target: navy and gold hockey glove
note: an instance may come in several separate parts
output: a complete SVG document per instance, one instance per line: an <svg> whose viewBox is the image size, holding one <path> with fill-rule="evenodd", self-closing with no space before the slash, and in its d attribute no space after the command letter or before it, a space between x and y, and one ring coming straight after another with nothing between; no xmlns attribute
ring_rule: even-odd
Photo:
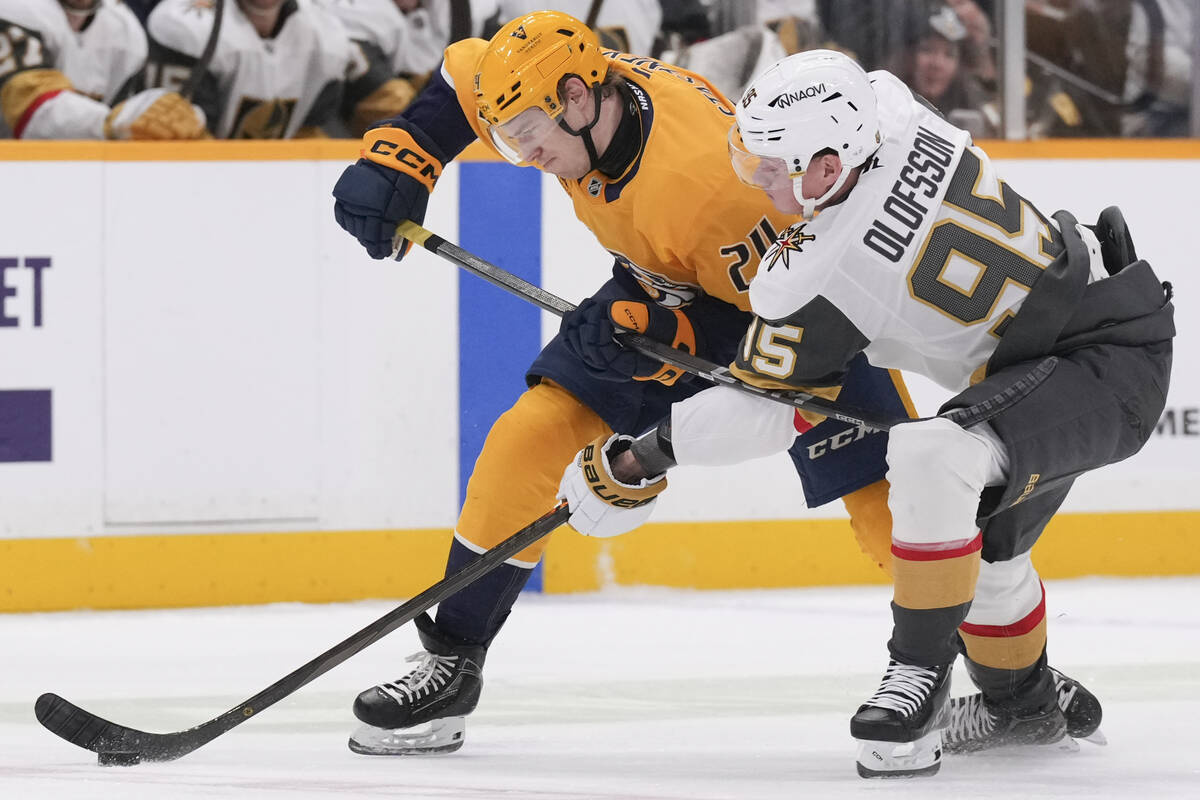
<svg viewBox="0 0 1200 800"><path fill-rule="evenodd" d="M357 239L373 259L382 259L392 253L395 228L400 221L407 220L420 224L424 221L429 195L442 171L445 159L440 148L421 130L398 119L393 126L370 129L364 136L360 159L345 169L333 189L335 218L339 225ZM396 260L407 252L412 243L404 241Z"/></svg>
<svg viewBox="0 0 1200 800"><path fill-rule="evenodd" d="M568 348L597 377L613 381L634 380L654 380L671 386L685 373L660 361L621 344L615 338L618 329L634 331L692 354L697 352L696 332L687 316L681 311L668 309L651 302L623 300L600 302L588 297L573 311L563 316L560 332Z"/></svg>

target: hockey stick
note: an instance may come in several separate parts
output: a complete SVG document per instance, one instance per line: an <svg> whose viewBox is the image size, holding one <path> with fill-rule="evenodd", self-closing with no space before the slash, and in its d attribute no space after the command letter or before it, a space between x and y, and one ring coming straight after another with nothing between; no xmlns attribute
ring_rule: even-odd
<svg viewBox="0 0 1200 800"><path fill-rule="evenodd" d="M261 712L330 670L511 558L567 521L570 513L565 501L504 541L471 560L463 569L443 579L247 700L219 716L193 728L173 733L149 733L110 722L75 705L55 694L45 693L35 703L35 716L43 726L66 741L99 754L98 763L105 765L132 765L144 761L171 761L188 754Z"/></svg>
<svg viewBox="0 0 1200 800"><path fill-rule="evenodd" d="M187 82L180 90L180 94L187 100L191 102L204 74L211 62L214 55L222 26L224 8L226 0L212 0L215 4L213 22L203 50L196 62L192 65Z"/></svg>
<svg viewBox="0 0 1200 800"><path fill-rule="evenodd" d="M716 384L759 396L796 408L818 413L859 427L887 430L898 424L919 420L880 417L874 413L832 402L805 392L763 389L741 381L726 368L638 333L618 332L619 341L633 349ZM406 239L488 281L500 288L560 317L575 308L571 303L449 242L414 222L404 220L396 228L397 240ZM1051 356L1043 360L1029 373L995 396L967 408L956 409L941 415L966 427L986 421L1029 394L1051 374L1057 364L1057 358Z"/></svg>

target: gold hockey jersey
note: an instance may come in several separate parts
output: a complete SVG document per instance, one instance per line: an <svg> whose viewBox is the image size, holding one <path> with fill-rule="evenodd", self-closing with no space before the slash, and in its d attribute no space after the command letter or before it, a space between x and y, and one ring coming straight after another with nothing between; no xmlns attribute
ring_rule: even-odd
<svg viewBox="0 0 1200 800"><path fill-rule="evenodd" d="M613 180L595 171L576 181L559 181L573 202L577 216L659 304L674 308L687 306L702 292L749 311L748 289L763 253L794 218L775 211L764 193L741 183L732 170L727 153L727 134L734 120L730 103L702 77L648 58L607 51L610 68L625 79L637 102L641 131L641 148L624 174ZM486 42L469 38L446 48L442 75L454 89L464 113L481 140L491 145L477 115L473 90L474 69Z"/></svg>
<svg viewBox="0 0 1200 800"><path fill-rule="evenodd" d="M0 127L0 138L51 139L103 139L103 125L111 105L126 95L130 82L139 76L147 56L147 39L134 13L116 0L103 0L87 26L75 33L59 0L0 0L0 108L4 112Z"/></svg>

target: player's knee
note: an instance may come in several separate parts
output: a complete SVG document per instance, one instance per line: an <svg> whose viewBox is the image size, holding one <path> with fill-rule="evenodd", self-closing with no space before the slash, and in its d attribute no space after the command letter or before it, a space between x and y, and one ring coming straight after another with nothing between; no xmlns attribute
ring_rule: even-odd
<svg viewBox="0 0 1200 800"><path fill-rule="evenodd" d="M977 494L984 488L992 457L986 446L977 438L955 423L945 419L936 418L902 425L891 428L887 453L888 472L887 476L894 493L924 488L923 494L930 488L966 487Z"/></svg>
<svg viewBox="0 0 1200 800"><path fill-rule="evenodd" d="M490 431L470 477L457 527L459 538L480 549L489 549L521 529L553 507L564 467L585 444L608 430L607 425L589 408L564 389L550 382L543 382L524 393L513 406L498 419ZM543 540L517 555L517 560L537 563L547 540Z"/></svg>

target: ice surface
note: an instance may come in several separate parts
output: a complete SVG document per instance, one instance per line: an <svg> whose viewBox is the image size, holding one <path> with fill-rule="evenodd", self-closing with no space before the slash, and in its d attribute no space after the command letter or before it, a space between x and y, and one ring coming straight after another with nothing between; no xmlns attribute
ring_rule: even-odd
<svg viewBox="0 0 1200 800"><path fill-rule="evenodd" d="M1200 798L1200 760L1192 745L1200 698L1200 578L1168 579L1094 579L1047 582L1051 662L1095 691L1104 703L1107 748L1082 743L1079 753L1032 750L945 757L940 775L930 779L864 781L856 776L848 716L875 688L886 661L890 592L886 587L730 592L616 590L583 596L524 596L489 654L482 705L468 720L466 746L456 754L426 758L383 758L352 755L344 744L355 723L349 708L358 690L404 672L403 657L419 648L412 626L405 627L243 725L176 763L98 768L94 755L53 737L33 720L33 701L42 691L53 691L116 722L152 731L184 730L233 707L394 606L393 602L136 612L95 612L0 616L4 655L0 683L0 798L156 798L384 798L582 800L837 798L883 793L890 797L1018 798ZM967 693L970 682L958 672L955 693Z"/></svg>

